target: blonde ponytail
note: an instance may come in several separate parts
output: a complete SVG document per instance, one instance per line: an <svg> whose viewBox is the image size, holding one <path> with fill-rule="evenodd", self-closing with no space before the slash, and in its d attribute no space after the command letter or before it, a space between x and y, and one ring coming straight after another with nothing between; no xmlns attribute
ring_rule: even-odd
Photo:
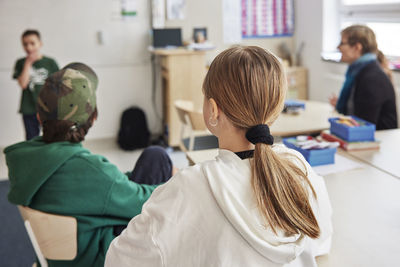
<svg viewBox="0 0 400 267"><path fill-rule="evenodd" d="M284 230L289 235L300 233L304 234L313 238L319 237L320 231L317 221L313 213L309 200L309 194L307 187L311 189L313 197L317 197L305 173L290 160L279 156L273 151L270 145L259 143L255 145L254 157L251 161L252 171L252 185L260 212L265 218L272 230L276 233L277 228Z"/></svg>
<svg viewBox="0 0 400 267"><path fill-rule="evenodd" d="M270 126L281 113L286 93L286 77L281 65L275 56L260 47L250 46L239 46L225 50L214 59L203 83L203 92L207 98L213 98L234 126L247 131L257 125ZM271 143L269 139L264 139L261 143L252 141L255 145L254 157L251 161L252 169L252 185L260 212L265 219L266 223L276 233L278 229L285 231L289 235L301 233L316 239L320 234L320 229L310 204L310 193L316 198L315 192L305 172L296 165L292 158L281 156L274 152L270 145L264 143Z"/></svg>

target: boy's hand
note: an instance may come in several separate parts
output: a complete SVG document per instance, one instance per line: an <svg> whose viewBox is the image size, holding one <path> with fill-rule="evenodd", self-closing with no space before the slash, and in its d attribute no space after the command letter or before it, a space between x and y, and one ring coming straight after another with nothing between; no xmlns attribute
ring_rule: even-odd
<svg viewBox="0 0 400 267"><path fill-rule="evenodd" d="M30 71L33 63L41 58L41 54L39 53L30 53L26 58L23 69L19 77L18 78L18 82L20 86L23 90L27 89L30 79Z"/></svg>
<svg viewBox="0 0 400 267"><path fill-rule="evenodd" d="M338 97L334 94L333 94L329 97L329 101L331 105L335 108L338 100Z"/></svg>
<svg viewBox="0 0 400 267"><path fill-rule="evenodd" d="M31 53L33 54L29 54L26 58L26 62L25 60L26 63L31 65L35 62L40 59L41 55L38 53Z"/></svg>

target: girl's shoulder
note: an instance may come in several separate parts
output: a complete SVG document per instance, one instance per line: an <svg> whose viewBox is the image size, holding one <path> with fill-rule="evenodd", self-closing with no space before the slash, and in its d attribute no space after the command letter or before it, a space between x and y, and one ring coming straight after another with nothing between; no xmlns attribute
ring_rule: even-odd
<svg viewBox="0 0 400 267"><path fill-rule="evenodd" d="M196 186L200 184L204 181L204 176L201 168L202 164L195 164L197 165L187 167L182 169L181 169L163 185L160 187L162 187L169 190L174 190L185 191L187 188L191 190Z"/></svg>

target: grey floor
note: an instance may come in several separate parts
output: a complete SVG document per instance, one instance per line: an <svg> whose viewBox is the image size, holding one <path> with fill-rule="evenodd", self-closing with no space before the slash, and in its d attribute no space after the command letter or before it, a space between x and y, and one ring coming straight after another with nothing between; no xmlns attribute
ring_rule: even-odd
<svg viewBox="0 0 400 267"><path fill-rule="evenodd" d="M95 154L99 154L105 156L108 160L119 168L123 172L132 170L135 164L143 149L140 149L132 151L126 151L119 149L118 145L114 139L97 139L93 140L83 141L83 146L88 149ZM183 168L189 165L185 155L182 151L176 150L171 149L173 148L168 148L167 150L169 154L174 165L178 168Z"/></svg>

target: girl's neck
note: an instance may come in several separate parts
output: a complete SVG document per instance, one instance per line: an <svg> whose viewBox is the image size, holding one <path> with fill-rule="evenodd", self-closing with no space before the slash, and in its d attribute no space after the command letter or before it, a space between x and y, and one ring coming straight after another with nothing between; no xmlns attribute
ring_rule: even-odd
<svg viewBox="0 0 400 267"><path fill-rule="evenodd" d="M255 146L246 139L245 134L243 131L226 131L218 136L219 148L229 150L233 152L237 152L250 150L254 150Z"/></svg>

